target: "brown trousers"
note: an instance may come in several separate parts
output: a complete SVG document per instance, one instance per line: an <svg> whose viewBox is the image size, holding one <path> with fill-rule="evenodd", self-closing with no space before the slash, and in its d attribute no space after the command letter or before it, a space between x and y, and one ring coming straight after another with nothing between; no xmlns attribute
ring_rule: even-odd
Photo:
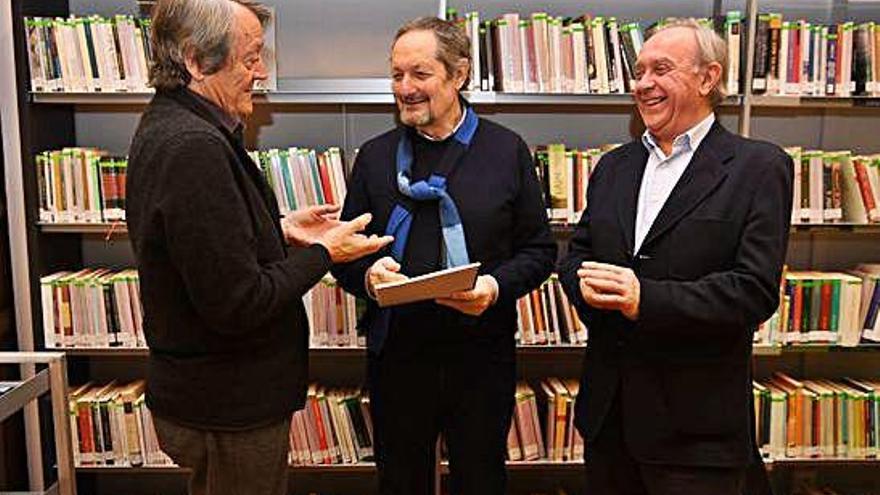
<svg viewBox="0 0 880 495"><path fill-rule="evenodd" d="M189 495L286 495L288 486L288 439L290 422L286 420L250 430L240 431L222 431L193 429L159 417L153 417L160 446L165 453L180 466L192 469L192 474L189 480Z"/></svg>

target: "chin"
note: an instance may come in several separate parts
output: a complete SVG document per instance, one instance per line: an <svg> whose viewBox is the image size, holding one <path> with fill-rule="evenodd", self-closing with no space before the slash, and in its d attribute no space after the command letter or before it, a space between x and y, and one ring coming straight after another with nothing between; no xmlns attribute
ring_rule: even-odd
<svg viewBox="0 0 880 495"><path fill-rule="evenodd" d="M423 126L428 124L432 121L430 114L426 112L401 112L401 120L405 125L412 126Z"/></svg>

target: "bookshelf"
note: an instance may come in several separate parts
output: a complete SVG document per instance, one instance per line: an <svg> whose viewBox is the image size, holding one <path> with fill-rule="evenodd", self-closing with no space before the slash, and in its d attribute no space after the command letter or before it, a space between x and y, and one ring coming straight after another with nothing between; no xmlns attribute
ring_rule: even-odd
<svg viewBox="0 0 880 495"><path fill-rule="evenodd" d="M3 108L6 191L23 191L23 195L7 194L20 349L42 349L38 279L44 274L101 262L118 263L131 259L124 224L41 224L36 221L36 180L32 160L35 152L74 145L99 147L124 154L150 93L37 93L29 91L22 16L133 13L136 9L134 0L0 0L0 96L14 104ZM530 12L508 0L380 2L366 11L352 1L286 2L266 1L275 6L280 28L277 32L278 90L256 96L256 111L245 137L253 149L299 145L321 148L340 145L348 158L359 144L394 125L393 103L386 67L388 44L398 25L410 18L444 12L447 6L462 12L477 10L485 20L507 11ZM753 95L747 76L741 94L728 97L719 110L720 121L731 130L784 145L880 152L873 129L880 123L880 98ZM472 92L467 95L480 113L519 132L531 144L558 142L580 147L627 140L639 128L629 95L517 94L497 92ZM556 15L578 15L590 11L633 20L671 16L704 16L735 9L745 11L750 55L757 12L773 11L828 22L850 17L880 21L880 8L832 0L819 4L778 0L626 2L559 0L540 6ZM845 269L860 261L880 261L880 225L801 224L792 226L789 261L796 269ZM811 373L870 375L880 368L880 346L777 345L754 348L757 375L781 369L806 378ZM67 349L72 382L138 376L148 351L136 348ZM579 376L582 346L519 346L520 378L532 381L543 376ZM325 384L355 385L362 375L365 352L362 348L312 348L312 373ZM179 475L185 471L175 467L114 468L84 467L76 469L85 491L110 494L105 477L133 479L146 475ZM830 459L779 459L769 466L784 479L790 471L873 465L877 461ZM327 473L371 480L376 467L368 465L299 467L291 468L297 492L308 489L296 485L301 476L311 482ZM560 472L572 479L581 475L580 463L537 461L509 463L513 484L518 476ZM563 246L574 228L559 224L553 228ZM332 17L333 57L327 57L326 32ZM752 75L752 56L747 56L745 74ZM441 476L449 471L443 462L437 468ZM331 481L330 490L341 493Z"/></svg>

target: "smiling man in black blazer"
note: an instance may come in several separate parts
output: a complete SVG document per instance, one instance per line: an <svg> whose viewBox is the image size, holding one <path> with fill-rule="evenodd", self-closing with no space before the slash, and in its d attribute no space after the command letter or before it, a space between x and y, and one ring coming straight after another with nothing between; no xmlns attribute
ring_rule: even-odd
<svg viewBox="0 0 880 495"><path fill-rule="evenodd" d="M714 107L723 99L727 48L716 33L692 20L679 20L658 31L641 49L636 67L635 103L647 128L642 137L603 156L589 183L586 209L559 270L565 289L591 332L575 419L587 445L587 493L640 494L740 494L750 465L755 466L750 359L753 330L777 308L779 280L786 250L792 194L792 161L778 146L743 138L727 131L715 120Z"/></svg>

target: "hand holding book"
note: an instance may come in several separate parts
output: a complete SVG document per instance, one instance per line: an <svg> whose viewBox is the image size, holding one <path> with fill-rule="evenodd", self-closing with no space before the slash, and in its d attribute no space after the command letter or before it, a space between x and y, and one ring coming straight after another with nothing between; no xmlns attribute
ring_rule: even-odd
<svg viewBox="0 0 880 495"><path fill-rule="evenodd" d="M401 266L391 256L386 256L376 261L366 272L366 289L368 294L376 300L376 296L375 287L381 284L403 281L408 279L408 277L400 273Z"/></svg>
<svg viewBox="0 0 880 495"><path fill-rule="evenodd" d="M490 275L480 275L476 280L473 289L453 293L447 297L436 299L435 303L452 308L458 311L471 316L479 316L496 301L498 294L498 285L496 280Z"/></svg>

